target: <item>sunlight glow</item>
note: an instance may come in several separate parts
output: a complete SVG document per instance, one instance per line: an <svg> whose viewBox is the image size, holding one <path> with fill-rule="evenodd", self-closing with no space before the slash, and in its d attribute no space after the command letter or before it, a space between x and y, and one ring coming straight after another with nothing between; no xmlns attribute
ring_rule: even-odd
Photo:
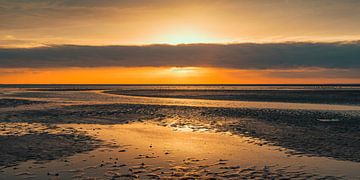
<svg viewBox="0 0 360 180"><path fill-rule="evenodd" d="M343 78L307 78L283 77L271 76L275 73L291 73L294 71L266 70L246 70L217 68L201 67L99 67L95 68L48 68L38 69L26 68L8 69L0 68L0 84L27 84L77 84L81 83L86 84L169 84L253 84L266 84L270 82L281 84L290 83L301 84L316 83L320 81L324 83L335 83L340 80L344 83L359 83L359 79ZM311 73L317 70L309 69L297 70L294 73Z"/></svg>
<svg viewBox="0 0 360 180"><path fill-rule="evenodd" d="M210 38L202 37L201 35L191 34L181 34L177 35L169 35L164 38L163 42L168 44L172 44L176 45L177 44L183 44L200 43L210 43L212 42Z"/></svg>
<svg viewBox="0 0 360 180"><path fill-rule="evenodd" d="M163 44L171 44L175 45L182 44L205 43L222 43L227 42L223 40L225 39L221 39L212 34L207 31L202 29L203 28L195 28L193 25L192 27L188 29L180 28L172 28L165 31L153 38L156 38L151 41L156 42Z"/></svg>
<svg viewBox="0 0 360 180"><path fill-rule="evenodd" d="M200 68L192 67L173 67L171 68L170 69L171 73L173 73L179 75L187 75L197 73L197 72L199 69Z"/></svg>

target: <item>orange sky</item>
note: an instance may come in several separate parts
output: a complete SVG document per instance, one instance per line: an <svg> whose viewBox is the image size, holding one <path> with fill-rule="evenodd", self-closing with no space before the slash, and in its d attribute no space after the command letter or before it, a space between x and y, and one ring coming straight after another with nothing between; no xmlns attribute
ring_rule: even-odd
<svg viewBox="0 0 360 180"><path fill-rule="evenodd" d="M11 47L37 46L47 44L71 44L104 45L144 44L163 43L177 44L182 43L220 43L263 42L296 41L329 41L356 40L360 39L360 2L349 0L336 1L332 0L274 0L245 0L241 1L225 0L187 0L179 1L157 0L149 2L144 0L132 1L127 0L119 1L62 1L50 2L46 0L36 1L6 1L0 2L1 11L0 16L1 21L0 30L0 46Z"/></svg>
<svg viewBox="0 0 360 180"><path fill-rule="evenodd" d="M294 41L299 42L324 42L347 41L355 42L360 39L360 1L346 0L339 1L331 0L243 0L239 1L229 0L184 0L180 1L158 0L153 1L141 0L135 1L131 0L113 1L104 0L98 1L57 1L40 0L36 1L0 1L0 83L141 83L244 83L249 84L266 83L360 83L359 67L351 56L347 60L353 65L341 65L341 67L330 67L325 64L321 66L302 66L303 64L294 62L296 65L283 68L273 67L269 68L256 64L262 68L222 66L217 63L215 67L211 62L197 63L196 66L209 65L206 67L180 68L173 68L178 64L152 65L120 67L118 62L113 65L100 65L103 59L99 58L97 67L90 68L77 64L73 65L68 62L62 67L55 57L48 56L57 48L45 52L45 56L36 55L31 61L27 61L26 57L15 57L19 62L16 67L10 67L12 62L6 58L12 48L28 48L54 46L68 44L77 45L96 46L167 44L187 44L198 43L231 44L252 42L258 44ZM36 60L40 59L49 64L57 63L61 66L28 65L24 68L23 64ZM154 54L150 59L155 62L163 54ZM278 60L274 57L273 61L281 65L288 59ZM237 54L231 54L226 61L236 58ZM250 59L238 59L248 61L248 66L252 65ZM86 63L87 57L82 57L82 62ZM307 58L307 53L299 55ZM249 53L245 47L242 52ZM217 57L217 52L213 52L213 56ZM336 65L340 64L336 62L328 62ZM147 58L141 57L145 61L149 62ZM204 51L204 58L208 54Z"/></svg>
<svg viewBox="0 0 360 180"><path fill-rule="evenodd" d="M290 77L270 77L271 73L276 72L272 70L243 70L216 68L184 67L186 68L170 67L154 67L132 68L112 67L110 68L79 68L35 69L0 69L0 72L4 72L0 76L0 84L7 84L82 84L155 84L227 84L267 84L271 83L280 84L303 84L340 83L360 83L360 79L338 78L324 78L320 77L314 78ZM315 70L296 70L299 72L307 73Z"/></svg>

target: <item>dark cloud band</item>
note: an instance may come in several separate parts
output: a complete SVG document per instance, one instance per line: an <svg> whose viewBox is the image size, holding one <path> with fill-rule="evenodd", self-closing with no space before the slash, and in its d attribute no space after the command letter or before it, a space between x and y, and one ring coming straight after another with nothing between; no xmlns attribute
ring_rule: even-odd
<svg viewBox="0 0 360 180"><path fill-rule="evenodd" d="M34 48L12 49L0 49L0 68L38 68L61 67L103 67L112 66L133 67L156 66L196 66L217 67L241 69L287 69L312 67L327 68L360 68L360 42L352 42L350 43L281 43L259 44L250 43L222 45L218 44L201 44L179 45L175 46L169 45L128 46L90 46L68 45L42 47Z"/></svg>

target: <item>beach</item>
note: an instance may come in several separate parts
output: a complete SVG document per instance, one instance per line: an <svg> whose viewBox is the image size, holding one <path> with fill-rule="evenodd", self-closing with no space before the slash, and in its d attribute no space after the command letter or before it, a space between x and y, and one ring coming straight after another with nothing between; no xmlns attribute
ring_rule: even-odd
<svg viewBox="0 0 360 180"><path fill-rule="evenodd" d="M42 85L29 87L30 86L5 86L0 88L0 179L47 179L51 178L68 179L137 179L250 179L360 179L360 111L359 100L360 88L356 86L223 86L116 86L86 85L48 86Z"/></svg>

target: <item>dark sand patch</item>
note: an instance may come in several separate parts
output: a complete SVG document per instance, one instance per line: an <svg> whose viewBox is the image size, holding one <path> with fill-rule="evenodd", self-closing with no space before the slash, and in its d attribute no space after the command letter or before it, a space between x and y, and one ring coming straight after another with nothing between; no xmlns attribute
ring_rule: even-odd
<svg viewBox="0 0 360 180"><path fill-rule="evenodd" d="M334 104L356 105L360 105L360 90L176 90L168 89L146 90L140 90L118 90L104 91L105 93L123 95L151 97L174 98L200 99L217 100L251 101L281 102L306 103Z"/></svg>
<svg viewBox="0 0 360 180"><path fill-rule="evenodd" d="M89 88L83 87L79 87L77 88L35 88L25 89L28 91L51 91L49 92L54 91L87 91L102 90L106 90L103 88Z"/></svg>
<svg viewBox="0 0 360 180"><path fill-rule="evenodd" d="M37 124L17 123L18 124L6 123L1 123L0 130L0 166L13 166L20 162L31 160L42 161L54 160L62 157L69 156L79 153L93 150L100 146L100 141L78 131L73 129L68 129L58 128L54 126L50 127Z"/></svg>
<svg viewBox="0 0 360 180"><path fill-rule="evenodd" d="M122 124L131 122L151 119L165 117L165 116L155 112L157 108L146 108L146 105L115 104L113 105L89 105L73 106L69 106L62 108L57 108L42 110L30 110L11 112L5 112L0 115L2 122L26 122L49 123L59 124L64 123L71 123L102 124Z"/></svg>
<svg viewBox="0 0 360 180"><path fill-rule="evenodd" d="M20 98L37 98L41 99L56 98L61 98L62 96L51 92L43 91L22 91L18 92L14 92L10 94L3 95L4 97L8 97L13 98L13 97Z"/></svg>
<svg viewBox="0 0 360 180"><path fill-rule="evenodd" d="M48 102L42 101L36 101L20 99L0 99L0 108L13 107L24 105L28 105L41 104L46 103Z"/></svg>

